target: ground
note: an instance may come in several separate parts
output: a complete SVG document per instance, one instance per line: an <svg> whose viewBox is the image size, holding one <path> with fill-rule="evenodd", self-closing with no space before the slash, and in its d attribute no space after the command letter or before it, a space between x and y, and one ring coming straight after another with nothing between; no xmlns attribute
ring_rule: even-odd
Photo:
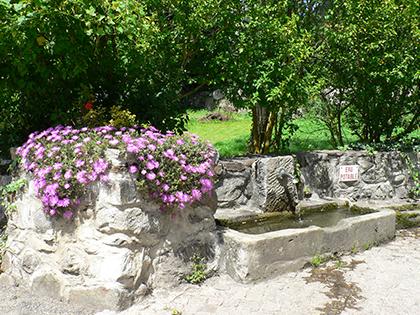
<svg viewBox="0 0 420 315"><path fill-rule="evenodd" d="M172 291L156 291L147 299L120 313L105 311L96 315L141 315L166 314L170 315L241 314L265 315L276 314L394 314L420 314L420 228L399 231L396 239L389 243L354 254L341 257L317 268L307 268L298 272L285 274L256 284L240 284L235 282L226 275L213 277L200 286L185 284ZM0 283L0 314L40 314L44 315L63 314L93 314L92 311L44 297L33 296L21 288L5 283Z"/></svg>

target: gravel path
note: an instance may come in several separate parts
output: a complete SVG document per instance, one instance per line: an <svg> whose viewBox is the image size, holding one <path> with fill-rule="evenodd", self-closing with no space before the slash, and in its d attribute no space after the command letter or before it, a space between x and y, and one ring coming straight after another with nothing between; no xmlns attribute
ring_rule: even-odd
<svg viewBox="0 0 420 315"><path fill-rule="evenodd" d="M166 315L176 314L189 315L226 314L230 315L313 314L394 314L420 314L420 228L399 232L395 240L385 245L356 254L342 257L340 261L332 261L320 268L308 268L299 272L286 274L257 284L238 284L227 276L220 276L209 279L201 286L185 285L171 291L154 291L150 297L121 313L106 311L96 313L102 315ZM52 314L93 314L93 311L43 297L34 296L20 288L4 283L0 283L0 314Z"/></svg>
<svg viewBox="0 0 420 315"><path fill-rule="evenodd" d="M55 315L86 315L95 314L94 311L79 306L73 305L47 297L42 297L34 295L22 288L9 284L0 282L0 314L3 315Z"/></svg>

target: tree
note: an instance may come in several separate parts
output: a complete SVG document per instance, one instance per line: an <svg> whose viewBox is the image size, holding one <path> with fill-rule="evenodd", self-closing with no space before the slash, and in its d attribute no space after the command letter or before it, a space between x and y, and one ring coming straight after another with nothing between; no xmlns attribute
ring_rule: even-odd
<svg viewBox="0 0 420 315"><path fill-rule="evenodd" d="M330 124L336 131L337 142L342 146L341 127L344 116L354 133L364 142L378 142L400 138L418 128L420 111L419 100L419 58L418 44L420 34L418 24L419 19L418 2L411 0L378 0L366 1L347 0L333 2L323 21L319 37L322 42L318 59L323 91L331 91L334 95L334 102L323 102L324 110L331 114Z"/></svg>
<svg viewBox="0 0 420 315"><path fill-rule="evenodd" d="M287 146L286 130L293 131L292 118L298 108L305 103L309 94L310 80L310 74L306 65L312 52L311 33L305 28L303 11L307 8L302 4L295 1L269 1L251 0L245 2L243 17L233 45L227 53L223 77L225 85L229 92L230 97L234 99L239 106L251 108L253 117L251 135L250 151L254 153L265 154L272 150L279 150Z"/></svg>
<svg viewBox="0 0 420 315"><path fill-rule="evenodd" d="M81 0L64 1L30 0L11 1L1 0L0 5L0 111L0 138L4 149L21 143L29 132L58 124L74 124L84 110L82 105L89 101L95 106L110 108L117 104L134 112L141 122L149 122L162 129L174 129L182 132L186 119L183 98L207 84L211 84L218 69L217 55L230 43L227 39L240 15L235 12L243 6L236 1L165 0L161 1L117 0L97 0L93 1Z"/></svg>

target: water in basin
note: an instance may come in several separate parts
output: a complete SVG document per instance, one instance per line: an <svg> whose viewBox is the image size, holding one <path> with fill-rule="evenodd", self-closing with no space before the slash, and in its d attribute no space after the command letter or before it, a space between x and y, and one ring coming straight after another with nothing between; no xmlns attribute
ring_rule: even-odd
<svg viewBox="0 0 420 315"><path fill-rule="evenodd" d="M241 232L252 234L259 234L278 230L294 228L304 228L313 225L320 227L327 227L336 225L340 220L365 214L370 212L361 213L353 211L348 208L339 208L320 212L314 212L304 213L300 216L296 215L282 216L272 217L266 220L248 220L236 223L232 228Z"/></svg>

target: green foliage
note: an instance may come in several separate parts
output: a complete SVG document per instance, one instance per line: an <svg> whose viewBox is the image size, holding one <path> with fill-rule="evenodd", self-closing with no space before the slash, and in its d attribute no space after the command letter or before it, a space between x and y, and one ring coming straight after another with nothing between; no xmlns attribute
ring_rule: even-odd
<svg viewBox="0 0 420 315"><path fill-rule="evenodd" d="M419 198L420 196L420 170L414 165L413 161L409 158L407 154L403 153L401 153L401 155L405 162L408 167L409 173L414 183L414 186L409 192L410 197L415 198Z"/></svg>
<svg viewBox="0 0 420 315"><path fill-rule="evenodd" d="M82 117L80 125L84 126L93 127L103 126L108 125L116 128L129 127L139 124L138 123L136 115L132 113L128 110L121 107L123 106L112 106L109 111L105 108L100 106L96 106L90 110Z"/></svg>
<svg viewBox="0 0 420 315"><path fill-rule="evenodd" d="M343 261L339 259L335 262L334 266L336 269L340 269L346 266L346 263Z"/></svg>
<svg viewBox="0 0 420 315"><path fill-rule="evenodd" d="M2 91L0 98L0 131L1 147L6 151L11 145L20 144L30 132L59 124L75 125L78 118L86 114L85 103L89 101L108 110L114 105L121 106L137 116L140 123L150 123L163 130L182 131L186 119L183 101L186 96L213 82L220 69L218 64L219 52L226 52L231 42L229 38L235 34L235 25L241 17L237 12L243 8L239 1L166 0L162 1L115 0L95 1L80 0L48 1L21 0L17 1L0 1L0 87Z"/></svg>
<svg viewBox="0 0 420 315"><path fill-rule="evenodd" d="M192 272L188 275L185 278L186 281L192 284L199 284L203 282L203 281L207 279L206 266L204 262L204 258L201 257L195 254L192 258Z"/></svg>
<svg viewBox="0 0 420 315"><path fill-rule="evenodd" d="M253 115L251 136L236 137L224 148L225 152L241 152L250 143L252 152L284 151L293 141L294 134L300 126L295 120L298 109L309 102L310 109L327 128L330 147L345 146L347 127L363 142L377 142L402 138L419 126L419 73L418 69L419 13L417 1L411 0L276 1L164 0L106 0L102 1L74 0L57 1L41 0L2 0L0 4L0 145L3 156L12 145L20 144L30 132L59 124L78 126L82 117L86 117L88 125L98 121L111 122L118 127L132 122L149 123L163 130L183 131L186 120L185 98L200 90L217 86L239 107L252 109ZM114 105L121 109L119 118L109 118ZM87 101L94 104L95 112L86 108Z"/></svg>
<svg viewBox="0 0 420 315"><path fill-rule="evenodd" d="M370 250L368 249L372 248L373 245L370 243L366 243L364 244L363 245L363 249L366 250Z"/></svg>
<svg viewBox="0 0 420 315"><path fill-rule="evenodd" d="M339 129L343 115L353 132L363 142L378 142L403 137L418 127L420 110L419 103L419 75L418 66L419 62L418 43L420 34L418 21L420 17L418 7L418 2L413 0L375 0L369 1L346 0L332 2L323 20L322 27L318 31L321 44L317 58L319 60L320 88L324 94L332 91L333 97L325 97L319 113L327 119L331 126Z"/></svg>
<svg viewBox="0 0 420 315"><path fill-rule="evenodd" d="M246 7L239 31L235 39L235 43L226 54L226 70L221 78L226 87L226 91L230 98L235 101L238 106L253 108L253 126L251 136L251 151L255 153L268 153L269 149L279 150L287 146L289 137L296 128L292 121L293 115L301 105L305 103L311 86L307 63L313 51L311 34L305 27L304 19L306 6L293 1L267 1L253 0L246 2Z"/></svg>
<svg viewBox="0 0 420 315"><path fill-rule="evenodd" d="M8 216L9 216L11 212L15 210L15 207L14 202L19 192L21 192L25 186L26 186L27 182L26 180L21 178L14 181L4 186L0 187L0 203L1 205L4 209L4 213Z"/></svg>
<svg viewBox="0 0 420 315"><path fill-rule="evenodd" d="M120 106L115 106L111 107L111 118L108 125L118 128L133 126L137 124L137 120L136 115L131 113L130 111L125 109L125 110Z"/></svg>
<svg viewBox="0 0 420 315"><path fill-rule="evenodd" d="M318 267L328 261L330 258L329 256L321 255L315 255L311 260L310 262L313 267Z"/></svg>

